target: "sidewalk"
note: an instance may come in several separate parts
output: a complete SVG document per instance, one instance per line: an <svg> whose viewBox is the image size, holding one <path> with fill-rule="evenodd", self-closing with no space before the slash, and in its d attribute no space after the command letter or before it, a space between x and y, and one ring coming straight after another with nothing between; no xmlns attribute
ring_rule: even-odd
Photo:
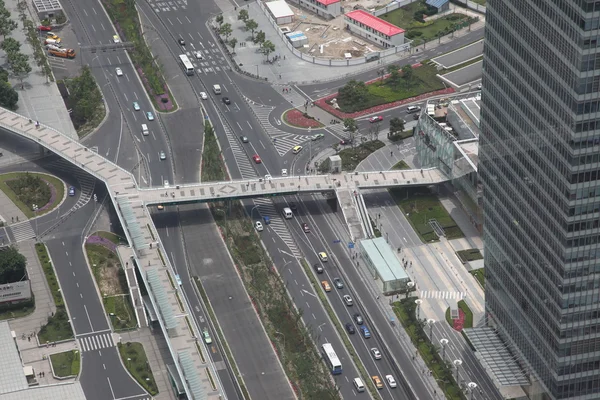
<svg viewBox="0 0 600 400"><path fill-rule="evenodd" d="M1 189L0 192L0 221L6 225L10 225L15 224L19 222L27 221L27 217L23 213L12 201Z"/></svg>
<svg viewBox="0 0 600 400"><path fill-rule="evenodd" d="M24 348L23 345L27 345L36 341L33 338L30 343L27 338L23 341L21 337L17 337L17 343L23 363L23 365L32 366L36 374L36 380L41 385L48 385L60 383L74 382L77 378L76 377L67 379L58 379L53 376L50 358L50 354L55 354L73 350L78 350L76 340L71 340L66 342L58 343L54 346L50 347L38 347ZM43 377L37 375L41 372L45 373Z"/></svg>
<svg viewBox="0 0 600 400"><path fill-rule="evenodd" d="M35 64L33 55L34 51L24 31L17 7L18 0L5 0L5 6L10 11L11 19L18 22L18 27L9 36L21 43L21 52L29 57L29 62L33 70L24 80L22 89L19 81L11 77L9 81L16 90L19 96L17 113L47 125L77 140L78 136L72 123L68 112L55 82L48 82L47 78L40 68ZM28 17L36 27L40 23L37 17L30 8L31 4L27 2L28 6L27 11ZM1 52L0 59L1 64L5 66L7 62L5 52Z"/></svg>
<svg viewBox="0 0 600 400"><path fill-rule="evenodd" d="M142 344L159 391L157 395L152 397L155 400L175 400L171 387L170 378L167 369L167 364L174 364L165 339L162 335L161 331L154 332L148 328L143 328L136 331L124 332L119 334L119 343L134 342L138 342Z"/></svg>

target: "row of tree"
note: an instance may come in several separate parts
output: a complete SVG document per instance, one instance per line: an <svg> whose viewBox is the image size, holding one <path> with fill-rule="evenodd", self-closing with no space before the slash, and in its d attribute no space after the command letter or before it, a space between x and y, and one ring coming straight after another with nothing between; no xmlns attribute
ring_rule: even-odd
<svg viewBox="0 0 600 400"><path fill-rule="evenodd" d="M69 96L68 103L72 108L71 117L76 128L85 124L93 119L102 103L102 95L88 65L84 66L81 71L81 75L68 81L67 84L69 91Z"/></svg>
<svg viewBox="0 0 600 400"><path fill-rule="evenodd" d="M405 129L405 122L403 119L395 117L395 118L390 119L390 123L389 131L387 135L388 139L393 139L397 135L401 134ZM343 118L343 124L345 129L349 134L350 145L354 148L355 144L356 133L358 130L358 126L355 119L351 118ZM377 140L380 132L381 126L380 122L377 122L370 125L368 136L370 136L370 140Z"/></svg>
<svg viewBox="0 0 600 400"><path fill-rule="evenodd" d="M16 248L11 246L12 247L3 247L0 251L0 284L4 284L16 282L26 279L26 258L21 254L20 254Z"/></svg>
<svg viewBox="0 0 600 400"><path fill-rule="evenodd" d="M270 40L266 40L265 32L261 30L257 32L258 24L255 20L251 19L246 9L239 10L238 19L245 24L245 29L251 33L251 39L253 43L258 44L269 61L269 55L275 51L275 45ZM219 34L225 37L225 42L231 47L233 52L235 52L235 48L238 42L236 38L229 39L233 31L232 27L230 23L224 23L223 15L218 15L216 18L217 23L219 23Z"/></svg>

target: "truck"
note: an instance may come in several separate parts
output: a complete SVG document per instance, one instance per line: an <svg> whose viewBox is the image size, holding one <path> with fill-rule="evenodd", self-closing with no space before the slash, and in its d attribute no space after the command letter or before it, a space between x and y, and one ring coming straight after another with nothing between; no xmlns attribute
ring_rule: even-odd
<svg viewBox="0 0 600 400"><path fill-rule="evenodd" d="M214 84L213 87L213 92L218 95L219 94L221 94L221 88L219 84Z"/></svg>
<svg viewBox="0 0 600 400"><path fill-rule="evenodd" d="M71 59L75 58L75 51L72 49L59 49L49 48L48 51L49 54L56 57L68 58Z"/></svg>

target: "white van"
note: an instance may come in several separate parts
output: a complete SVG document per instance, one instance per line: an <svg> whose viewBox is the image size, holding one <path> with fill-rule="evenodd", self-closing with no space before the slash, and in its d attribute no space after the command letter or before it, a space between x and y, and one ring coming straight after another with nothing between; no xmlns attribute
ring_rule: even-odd
<svg viewBox="0 0 600 400"><path fill-rule="evenodd" d="M220 85L216 84L214 85L213 86L213 92L218 95L219 94L221 94L221 89Z"/></svg>
<svg viewBox="0 0 600 400"><path fill-rule="evenodd" d="M357 377L353 379L353 383L358 393L359 392L363 392L365 391L365 387L361 379Z"/></svg>
<svg viewBox="0 0 600 400"><path fill-rule="evenodd" d="M293 214L291 209L287 207L283 209L283 214L286 220L287 219L291 219L293 218Z"/></svg>
<svg viewBox="0 0 600 400"><path fill-rule="evenodd" d="M406 110L408 114L409 113L414 113L420 111L420 107L418 106L408 106Z"/></svg>
<svg viewBox="0 0 600 400"><path fill-rule="evenodd" d="M141 125L142 129L142 134L145 136L149 135L149 131L147 125L145 124L143 124Z"/></svg>

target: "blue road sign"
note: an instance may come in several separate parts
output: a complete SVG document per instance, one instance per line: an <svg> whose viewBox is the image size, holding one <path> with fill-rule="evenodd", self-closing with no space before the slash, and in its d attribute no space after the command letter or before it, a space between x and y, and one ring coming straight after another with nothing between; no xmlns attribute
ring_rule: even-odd
<svg viewBox="0 0 600 400"><path fill-rule="evenodd" d="M348 248L351 249L353 249L355 244L353 242L349 242L348 244Z"/></svg>

